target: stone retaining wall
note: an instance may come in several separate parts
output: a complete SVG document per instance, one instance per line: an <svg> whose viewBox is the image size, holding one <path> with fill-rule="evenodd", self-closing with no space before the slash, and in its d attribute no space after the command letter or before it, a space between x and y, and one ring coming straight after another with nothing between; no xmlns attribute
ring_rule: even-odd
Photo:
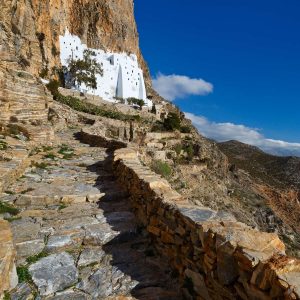
<svg viewBox="0 0 300 300"><path fill-rule="evenodd" d="M179 275L187 299L300 299L300 261L286 256L285 247L276 234L260 232L234 220L231 216L223 212L216 212L204 207L189 206L188 202L179 194L171 188L167 182L139 162L136 151L127 148L116 150L114 158L114 171L119 181L131 196L131 203L141 225L145 227L150 234L158 251L168 259L175 273Z"/></svg>

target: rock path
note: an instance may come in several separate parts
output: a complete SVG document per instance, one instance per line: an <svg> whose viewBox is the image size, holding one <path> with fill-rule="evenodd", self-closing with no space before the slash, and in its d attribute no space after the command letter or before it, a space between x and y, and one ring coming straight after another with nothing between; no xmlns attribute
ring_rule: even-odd
<svg viewBox="0 0 300 300"><path fill-rule="evenodd" d="M78 300L85 299L181 299L170 270L156 254L144 232L137 226L135 218L130 209L128 196L118 185L112 175L111 166L111 157L106 148L93 147L80 143L73 135L75 131L68 131L60 134L60 142L53 148L36 149L37 160L26 170L25 175L9 188L7 194L3 195L1 201L14 203L21 211L17 217L10 219L17 251L17 262L20 282L16 289L11 292L11 299L49 299L54 300L74 299Z"/></svg>

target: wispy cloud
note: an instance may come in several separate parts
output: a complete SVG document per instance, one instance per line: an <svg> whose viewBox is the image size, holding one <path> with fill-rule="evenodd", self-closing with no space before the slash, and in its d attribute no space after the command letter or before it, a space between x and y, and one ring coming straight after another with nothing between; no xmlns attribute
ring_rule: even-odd
<svg viewBox="0 0 300 300"><path fill-rule="evenodd" d="M172 101L176 99L182 99L190 95L207 95L213 91L213 85L210 83L202 79L189 78L188 76L176 75L175 74L171 75L165 75L159 72L153 80L153 84L154 88L160 95L168 100Z"/></svg>
<svg viewBox="0 0 300 300"><path fill-rule="evenodd" d="M244 125L239 125L231 123L219 123L213 122L202 116L198 116L191 113L185 113L186 117L191 120L200 133L207 137L215 140L219 142L231 140L235 140L255 146L256 146L269 153L276 155L291 155L300 156L300 143L292 143L279 140L269 139L259 132L259 130L255 128L250 128Z"/></svg>

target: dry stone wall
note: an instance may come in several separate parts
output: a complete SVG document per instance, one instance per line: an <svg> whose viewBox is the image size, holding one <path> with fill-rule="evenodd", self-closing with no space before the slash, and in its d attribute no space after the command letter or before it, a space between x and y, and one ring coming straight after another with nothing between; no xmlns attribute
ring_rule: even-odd
<svg viewBox="0 0 300 300"><path fill-rule="evenodd" d="M173 269L179 276L187 298L194 299L300 299L300 261L286 256L285 247L276 234L260 232L234 220L231 216L223 212L216 212L207 208L191 207L183 197L171 188L168 182L152 172L146 167L142 166L138 159L136 151L128 148L116 150L114 158L114 171L120 183L124 186L131 196L131 203L140 222L149 232L158 251L168 259Z"/></svg>

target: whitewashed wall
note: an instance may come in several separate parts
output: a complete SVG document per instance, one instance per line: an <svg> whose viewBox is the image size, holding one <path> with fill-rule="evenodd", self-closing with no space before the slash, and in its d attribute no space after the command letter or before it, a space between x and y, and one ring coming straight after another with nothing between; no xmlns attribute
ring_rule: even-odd
<svg viewBox="0 0 300 300"><path fill-rule="evenodd" d="M138 64L137 56L134 54L106 52L102 50L89 48L84 44L83 44L78 36L70 34L68 30L66 30L65 35L60 37L60 58L63 66L67 66L69 58L78 59L82 59L83 57L84 50L88 49L95 52L97 61L101 64L103 71L103 76L97 75L97 90L88 90L84 84L76 88L79 90L99 96L108 101L114 102L116 97L118 97L126 99L132 97L144 100L147 106L152 107L152 101L147 98L143 74L143 72Z"/></svg>

